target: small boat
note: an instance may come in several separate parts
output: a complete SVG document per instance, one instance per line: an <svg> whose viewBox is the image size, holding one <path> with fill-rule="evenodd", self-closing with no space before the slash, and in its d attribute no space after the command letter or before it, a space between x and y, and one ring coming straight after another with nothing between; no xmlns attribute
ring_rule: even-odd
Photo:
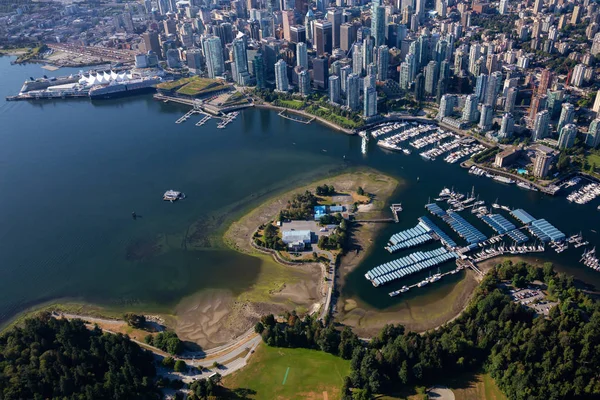
<svg viewBox="0 0 600 400"><path fill-rule="evenodd" d="M184 193L172 190L169 190L164 193L163 198L164 201L168 201L172 202L176 201L180 199L184 199L185 198L185 194Z"/></svg>
<svg viewBox="0 0 600 400"><path fill-rule="evenodd" d="M403 149L402 152L407 155L410 155L411 153L412 152L408 149ZM600 210L600 207L599 208Z"/></svg>
<svg viewBox="0 0 600 400"><path fill-rule="evenodd" d="M426 279L422 281L417 284L418 287L422 287L430 283L429 279Z"/></svg>

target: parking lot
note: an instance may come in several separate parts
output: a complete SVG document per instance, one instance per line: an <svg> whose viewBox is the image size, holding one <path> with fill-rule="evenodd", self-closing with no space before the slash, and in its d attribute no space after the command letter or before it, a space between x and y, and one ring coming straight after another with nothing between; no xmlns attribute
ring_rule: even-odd
<svg viewBox="0 0 600 400"><path fill-rule="evenodd" d="M540 288L534 287L533 286L525 289L511 289L510 294L513 300L525 306L533 309L536 313L541 314L548 315L550 309L558 303L552 302L547 301L545 295Z"/></svg>

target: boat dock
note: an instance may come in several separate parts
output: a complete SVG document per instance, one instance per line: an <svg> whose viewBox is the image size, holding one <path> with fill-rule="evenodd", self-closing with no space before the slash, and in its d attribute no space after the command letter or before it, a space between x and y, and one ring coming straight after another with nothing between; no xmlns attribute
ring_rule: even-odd
<svg viewBox="0 0 600 400"><path fill-rule="evenodd" d="M310 118L302 117L298 117L291 115L287 114L288 110L287 109L283 109L277 114L280 116L289 120L305 124L309 124L317 118L313 116Z"/></svg>
<svg viewBox="0 0 600 400"><path fill-rule="evenodd" d="M393 235L392 236L389 241L389 245L384 248L391 253L399 250L417 246L428 242L434 239L431 229L423 222L419 221L419 223L413 228L405 230Z"/></svg>
<svg viewBox="0 0 600 400"><path fill-rule="evenodd" d="M191 118L191 116L199 112L200 111L194 108L178 119L178 120L174 123L179 124L184 122L188 120L187 119Z"/></svg>
<svg viewBox="0 0 600 400"><path fill-rule="evenodd" d="M213 117L209 115L205 115L200 121L195 124L197 126L201 126L203 125Z"/></svg>
<svg viewBox="0 0 600 400"><path fill-rule="evenodd" d="M392 212L395 222L399 222L399 217L398 213L402 211L402 207L401 203L395 203L397 204L392 204L390 208Z"/></svg>
<svg viewBox="0 0 600 400"><path fill-rule="evenodd" d="M389 294L390 297L393 297L405 292L416 287L422 287L424 282L428 280L428 283L433 283L439 280L448 275L453 275L464 269L464 266L457 261L457 267L450 271L444 273L440 273L436 274L433 278L429 278L424 281L410 285L404 286L403 285L402 289L391 292ZM477 269L480 273L482 272Z"/></svg>
<svg viewBox="0 0 600 400"><path fill-rule="evenodd" d="M232 113L226 114L226 115L221 122L217 125L217 128L222 129L226 127L229 123L233 122L235 119L239 114L239 112L234 112Z"/></svg>

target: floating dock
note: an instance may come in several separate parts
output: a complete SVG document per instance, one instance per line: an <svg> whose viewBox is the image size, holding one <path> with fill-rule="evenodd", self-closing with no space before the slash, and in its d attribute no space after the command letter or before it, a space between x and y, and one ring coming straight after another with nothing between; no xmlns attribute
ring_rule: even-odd
<svg viewBox="0 0 600 400"><path fill-rule="evenodd" d="M195 124L197 126L201 126L203 125L212 118L210 115L205 115L202 119Z"/></svg>
<svg viewBox="0 0 600 400"><path fill-rule="evenodd" d="M399 250L410 248L426 243L434 239L431 229L427 225L420 221L415 227L400 232L391 236L389 244L386 248L391 254Z"/></svg>
<svg viewBox="0 0 600 400"><path fill-rule="evenodd" d="M194 114L198 113L199 111L195 109L193 109L189 111L184 115L178 119L175 123L178 124L182 123L186 121Z"/></svg>
<svg viewBox="0 0 600 400"><path fill-rule="evenodd" d="M539 239L544 242L548 242L551 241L556 242L560 242L566 239L566 235L544 219L539 219L531 222L531 223L528 227L529 231Z"/></svg>
<svg viewBox="0 0 600 400"><path fill-rule="evenodd" d="M421 222L437 235L442 243L446 246L450 248L457 248L457 243L452 240L447 234L427 217L424 216L419 218L420 223Z"/></svg>
<svg viewBox="0 0 600 400"><path fill-rule="evenodd" d="M442 217L443 220L460 236L464 239L470 244L475 244L487 240L487 237L476 228L468 222L461 216L457 213L453 212L448 212L446 216Z"/></svg>
<svg viewBox="0 0 600 400"><path fill-rule="evenodd" d="M500 235L506 234L518 244L521 244L526 242L530 239L519 230L516 227L516 226L501 215L497 214L491 214L487 215L481 215L480 217L482 220L484 222Z"/></svg>
<svg viewBox="0 0 600 400"><path fill-rule="evenodd" d="M435 250L424 252L416 252L409 255L387 263L385 263L368 271L365 276L375 287L389 282L443 263L458 257L456 253L447 250L442 247Z"/></svg>

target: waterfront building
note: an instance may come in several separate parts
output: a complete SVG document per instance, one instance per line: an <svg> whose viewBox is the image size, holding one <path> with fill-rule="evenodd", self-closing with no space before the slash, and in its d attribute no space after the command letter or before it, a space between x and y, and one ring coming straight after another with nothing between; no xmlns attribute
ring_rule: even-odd
<svg viewBox="0 0 600 400"><path fill-rule="evenodd" d="M340 77L336 75L331 75L329 78L329 94L330 102L339 104L341 99L341 86Z"/></svg>
<svg viewBox="0 0 600 400"><path fill-rule="evenodd" d="M306 96L310 95L310 76L307 70L302 70L298 75L298 81L299 91L302 96Z"/></svg>
<svg viewBox="0 0 600 400"><path fill-rule="evenodd" d="M223 51L220 37L214 36L207 36L202 42L202 46L206 62L208 77L213 78L223 75L225 68L224 66Z"/></svg>
<svg viewBox="0 0 600 400"><path fill-rule="evenodd" d="M597 118L592 121L589 126L588 132L586 136L585 141L586 145L593 148L597 147L600 143L600 119Z"/></svg>
<svg viewBox="0 0 600 400"><path fill-rule="evenodd" d="M468 123L472 123L477 121L478 107L478 98L476 94L471 94L466 97L465 104L462 115L462 120Z"/></svg>
<svg viewBox="0 0 600 400"><path fill-rule="evenodd" d="M440 103L439 111L437 119L441 121L444 118L452 115L453 110L457 103L457 96L452 94L445 94L441 96Z"/></svg>
<svg viewBox="0 0 600 400"><path fill-rule="evenodd" d="M549 114L547 110L543 110L538 113L535 117L534 125L533 130L533 135L532 140L537 141L549 136L549 130L550 132L549 125L550 119Z"/></svg>
<svg viewBox="0 0 600 400"><path fill-rule="evenodd" d="M196 74L200 74L203 69L204 61L203 56L201 50L196 48L186 50L186 62L191 73ZM146 66L150 66L151 64L149 61L149 55L144 55L148 61ZM155 66L158 65L158 60L155 54L152 51L151 55L156 58L156 62ZM136 68L137 66L137 55L136 57Z"/></svg>
<svg viewBox="0 0 600 400"><path fill-rule="evenodd" d="M366 118L374 116L377 114L377 93L376 88L372 86L365 89L364 94L364 102L363 113Z"/></svg>
<svg viewBox="0 0 600 400"><path fill-rule="evenodd" d="M437 62L432 60L427 65L425 72L425 86L424 91L429 95L433 95L435 92L437 81L439 71Z"/></svg>
<svg viewBox="0 0 600 400"><path fill-rule="evenodd" d="M425 90L425 79L424 74L420 73L416 75L415 82L415 100L420 102L420 101L424 100Z"/></svg>
<svg viewBox="0 0 600 400"><path fill-rule="evenodd" d="M478 126L481 131L485 132L490 130L492 126L493 114L493 107L487 104L483 104L481 109L481 113L480 120Z"/></svg>
<svg viewBox="0 0 600 400"><path fill-rule="evenodd" d="M382 82L387 80L388 75L389 57L389 49L387 45L383 45L378 47L377 54L377 80Z"/></svg>
<svg viewBox="0 0 600 400"><path fill-rule="evenodd" d="M314 28L314 40L316 51L318 55L322 55L326 53L331 54L333 49L332 44L332 26L331 22L322 20L320 21L318 20L313 22Z"/></svg>
<svg viewBox="0 0 600 400"><path fill-rule="evenodd" d="M538 151L537 155L534 162L534 168L533 172L535 177L542 178L546 177L551 166L552 156L544 152Z"/></svg>
<svg viewBox="0 0 600 400"><path fill-rule="evenodd" d="M359 110L360 106L360 76L356 74L352 73L352 74L348 75L346 85L346 93L347 105L350 109L355 111Z"/></svg>
<svg viewBox="0 0 600 400"><path fill-rule="evenodd" d="M558 141L558 145L559 149L566 149L572 147L574 143L577 132L577 128L575 124L570 123L565 125L561 128L559 132L560 132Z"/></svg>
<svg viewBox="0 0 600 400"><path fill-rule="evenodd" d="M296 65L304 68L304 70L308 70L308 62L307 47L306 43L302 42L300 42L296 44Z"/></svg>
<svg viewBox="0 0 600 400"><path fill-rule="evenodd" d="M170 68L176 69L181 67L181 61L179 55L179 51L176 49L168 49L166 54L167 56L167 66Z"/></svg>
<svg viewBox="0 0 600 400"><path fill-rule="evenodd" d="M287 73L287 64L284 60L280 60L275 63L275 72L276 90L279 91L284 92L289 90L289 83Z"/></svg>
<svg viewBox="0 0 600 400"><path fill-rule="evenodd" d="M510 147L495 155L494 165L497 167L502 168L507 167L514 163L520 156L521 152L518 147Z"/></svg>
<svg viewBox="0 0 600 400"><path fill-rule="evenodd" d="M320 56L313 59L313 76L314 82L316 87L320 89L327 89L328 77L329 73L328 62L328 58Z"/></svg>
<svg viewBox="0 0 600 400"><path fill-rule="evenodd" d="M557 131L560 132L562 128L562 127L573 122L575 113L575 109L573 105L569 103L563 103L562 108L559 120L557 126Z"/></svg>
<svg viewBox="0 0 600 400"><path fill-rule="evenodd" d="M509 138L512 136L514 129L514 118L512 114L510 113L505 113L503 116L501 123L501 128L499 132L499 138Z"/></svg>
<svg viewBox="0 0 600 400"><path fill-rule="evenodd" d="M507 90L506 97L506 99L504 111L510 113L514 112L518 91L516 88L512 87Z"/></svg>

